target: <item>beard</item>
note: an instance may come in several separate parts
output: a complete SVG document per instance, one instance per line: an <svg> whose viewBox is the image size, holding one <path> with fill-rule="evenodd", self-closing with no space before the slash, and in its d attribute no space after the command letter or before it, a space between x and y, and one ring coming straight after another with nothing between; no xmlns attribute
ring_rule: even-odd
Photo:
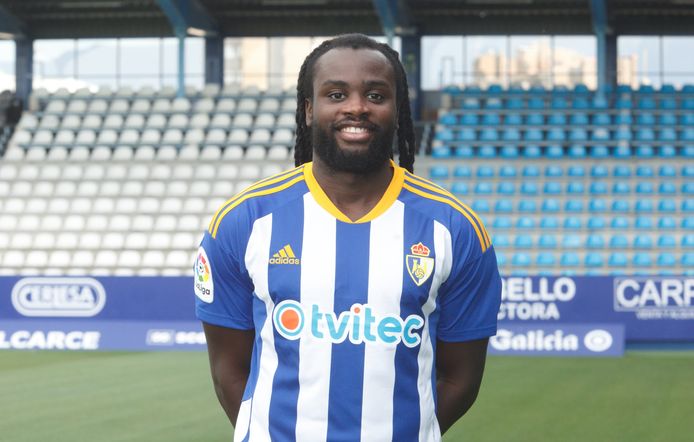
<svg viewBox="0 0 694 442"><path fill-rule="evenodd" d="M335 135L336 129L331 125L326 131L319 126L318 121L313 121L312 141L314 152L333 172L345 172L360 175L368 175L382 168L392 157L392 149L395 130L393 124L387 127L373 126L372 130L375 135L364 152L355 152L347 151L339 146Z"/></svg>

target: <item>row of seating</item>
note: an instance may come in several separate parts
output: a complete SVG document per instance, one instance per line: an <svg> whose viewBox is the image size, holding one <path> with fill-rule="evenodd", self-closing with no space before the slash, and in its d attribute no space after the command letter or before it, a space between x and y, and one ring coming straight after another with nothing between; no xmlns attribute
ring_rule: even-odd
<svg viewBox="0 0 694 442"><path fill-rule="evenodd" d="M656 218L642 215L635 217L631 217L618 214L608 217L597 214L590 214L588 218L584 219L579 215L574 214L563 216L552 215L536 216L524 214L514 216L504 215L499 215L492 217L482 214L485 225L490 226L493 232L507 231L558 230L570 231L589 230L595 231L608 229L617 230L633 229L638 230L680 231L694 230L694 216L688 215L679 216L673 215L662 215Z"/></svg>
<svg viewBox="0 0 694 442"><path fill-rule="evenodd" d="M171 232L163 231L151 232L135 231L131 232L115 231L101 235L93 231L78 232L74 231L65 231L17 232L10 234L0 231L0 250L63 250L67 251L80 250L111 250L118 251L130 249L135 250L161 250L174 249L193 250L199 243L202 237L202 231L198 233L184 232Z"/></svg>
<svg viewBox="0 0 694 442"><path fill-rule="evenodd" d="M19 233L36 234L42 232L91 232L101 237L107 231L127 232L131 231L144 232L177 232L202 233L207 229L212 215L221 205L226 200L222 199L215 199L216 206L210 210L210 204L203 205L205 215L181 214L172 213L164 214L158 214L151 212L138 212L138 200L133 199L133 204L113 213L96 213L92 211L92 215L85 214L53 215L40 214L34 215L20 215L2 214L0 218L5 224L0 228L0 232L8 232L12 238ZM27 246L34 243L28 242Z"/></svg>
<svg viewBox="0 0 694 442"><path fill-rule="evenodd" d="M505 233L494 233L493 242L497 248L504 250L512 247L518 249L532 249L536 248L543 249L574 249L578 248L593 249L627 249L631 248L638 249L666 248L673 249L680 247L684 249L694 249L694 234L682 234L678 240L678 235L670 233L659 234L638 232L630 235L619 233L606 234L602 233L589 233L585 234L567 233L560 236L549 233L544 233L535 235L524 233L512 235Z"/></svg>
<svg viewBox="0 0 694 442"><path fill-rule="evenodd" d="M510 164L500 164L496 165L482 164L473 167L467 164L457 164L453 165L437 164L429 167L429 176L435 179L454 177L459 178L490 178L494 177L509 178L521 177L526 178L540 177L551 178L565 177L578 178L586 177L595 178L606 178L611 176L619 179L634 177L641 179L655 177L673 178L679 176L689 178L694 178L694 164L679 165L675 164L662 164L655 166L648 164L635 165L616 163L609 165L602 163L595 164L588 166L581 164L549 164L543 167L536 164L529 163L522 166Z"/></svg>
<svg viewBox="0 0 694 442"><path fill-rule="evenodd" d="M528 159L582 159L586 158L601 159L613 158L622 160L626 159L671 158L675 157L694 158L694 143L681 146L666 144L659 145L651 144L630 145L628 141L621 141L615 146L609 147L603 144L596 144L589 146L579 143L569 145L556 143L541 145L535 143L523 145L507 144L500 146L491 142L483 144L466 141L454 141L444 142L434 139L431 150L431 156L438 159L492 159L496 158L507 159L523 158Z"/></svg>
<svg viewBox="0 0 694 442"><path fill-rule="evenodd" d="M451 108L470 110L484 109L491 110L520 110L524 109L537 110L547 109L564 110L604 110L608 109L627 110L659 110L694 110L694 98L687 98L676 96L656 99L648 96L634 100L630 97L616 97L613 101L604 95L596 94L591 98L573 95L569 100L563 96L556 96L550 99L537 96L533 96L526 98L517 97L499 98L488 96L482 98L463 95L454 99Z"/></svg>
<svg viewBox="0 0 694 442"><path fill-rule="evenodd" d="M484 89L477 85L469 85L463 88L454 85L448 86L443 88L442 92L446 94L455 96L464 94L467 95L483 95L487 96L502 95L506 94L511 95L520 95L524 94L535 95L542 95L549 94L562 95L569 94L583 96L590 96L598 93L615 94L619 96L626 95L644 95L661 94L666 95L679 94L683 95L694 94L694 84L685 84L680 88L676 88L673 84L664 83L657 89L651 85L647 84L641 84L638 88L633 88L629 85L622 84L613 89L610 85L604 87L601 93L590 89L584 84L578 83L571 89L565 86L557 86L547 89L540 85L534 85L527 89L525 89L518 85L512 85L506 89L499 84L490 84Z"/></svg>
<svg viewBox="0 0 694 442"><path fill-rule="evenodd" d="M556 199L545 199L540 203L532 199L513 200L509 199L498 199L495 203L487 199L472 201L471 206L474 211L481 213L591 213L634 213L638 214L647 213L694 213L694 198L689 198L678 201L674 198L661 198L648 199L639 198L632 202L622 199L612 199L596 198L586 201L574 199L568 199L563 203Z"/></svg>
<svg viewBox="0 0 694 442"><path fill-rule="evenodd" d="M563 268L579 268L583 266L590 268L613 267L625 268L632 267L643 267L650 268L659 274L666 274L668 268L681 266L687 275L694 275L694 252L688 252L680 254L669 252L662 252L657 254L645 252L626 253L622 252L603 253L599 252L588 252L583 254L575 252L565 252L559 255L552 252L540 252L536 253L520 252L509 254L502 252L497 252L497 261L500 267L508 265L515 267L531 268L535 266L545 268L559 266Z"/></svg>
<svg viewBox="0 0 694 442"><path fill-rule="evenodd" d="M441 141L496 142L500 141L509 142L523 141L528 142L540 142L544 141L553 142L582 142L589 141L598 142L621 141L634 141L639 143L658 142L675 143L679 141L694 144L694 124L679 131L673 128L664 128L657 130L646 127L633 130L625 126L613 131L606 128L588 129L577 127L566 129L562 127L556 127L546 130L531 128L522 130L511 127L500 129L490 127L479 130L471 128L454 129L447 127L441 127L436 130L435 139Z"/></svg>

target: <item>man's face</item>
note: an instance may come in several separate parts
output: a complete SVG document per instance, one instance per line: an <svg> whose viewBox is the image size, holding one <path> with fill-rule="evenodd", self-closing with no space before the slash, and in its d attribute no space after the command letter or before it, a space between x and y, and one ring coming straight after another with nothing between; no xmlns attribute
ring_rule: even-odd
<svg viewBox="0 0 694 442"><path fill-rule="evenodd" d="M367 174L379 169L390 159L397 117L395 77L393 69L387 58L377 50L365 49L337 48L324 53L314 64L313 99L306 101L306 123L312 130L313 149L318 158L332 170L360 174Z"/></svg>

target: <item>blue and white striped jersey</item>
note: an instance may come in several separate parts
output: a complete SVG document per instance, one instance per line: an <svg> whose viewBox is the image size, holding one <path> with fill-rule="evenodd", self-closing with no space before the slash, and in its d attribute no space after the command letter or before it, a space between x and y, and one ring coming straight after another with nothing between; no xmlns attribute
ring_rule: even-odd
<svg viewBox="0 0 694 442"><path fill-rule="evenodd" d="M501 288L496 259L488 234L476 214L445 190L393 164L394 176L380 202L363 218L353 223L332 204L313 176L311 162L292 170L259 182L226 202L214 216L201 244L195 266L196 314L201 321L230 328L256 330L251 370L237 420L234 441L440 441L441 435L436 416L436 387L435 356L437 341L467 341L495 335Z"/></svg>

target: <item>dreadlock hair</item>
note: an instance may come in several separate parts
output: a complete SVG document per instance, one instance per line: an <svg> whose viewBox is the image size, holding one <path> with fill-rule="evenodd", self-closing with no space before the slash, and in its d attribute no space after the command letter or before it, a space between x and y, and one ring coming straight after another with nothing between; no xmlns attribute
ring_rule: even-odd
<svg viewBox="0 0 694 442"><path fill-rule="evenodd" d="M387 45L378 42L362 34L354 34L344 34L324 42L312 51L306 58L301 67L298 79L297 91L295 162L296 166L312 161L313 150L311 132L306 123L305 101L313 99L313 80L315 63L321 56L332 49L338 48L367 49L377 50L385 56L393 67L396 84L396 106L398 115L397 134L398 153L400 166L413 173L413 168L415 152L415 136L411 114L406 73L399 59L398 53Z"/></svg>

